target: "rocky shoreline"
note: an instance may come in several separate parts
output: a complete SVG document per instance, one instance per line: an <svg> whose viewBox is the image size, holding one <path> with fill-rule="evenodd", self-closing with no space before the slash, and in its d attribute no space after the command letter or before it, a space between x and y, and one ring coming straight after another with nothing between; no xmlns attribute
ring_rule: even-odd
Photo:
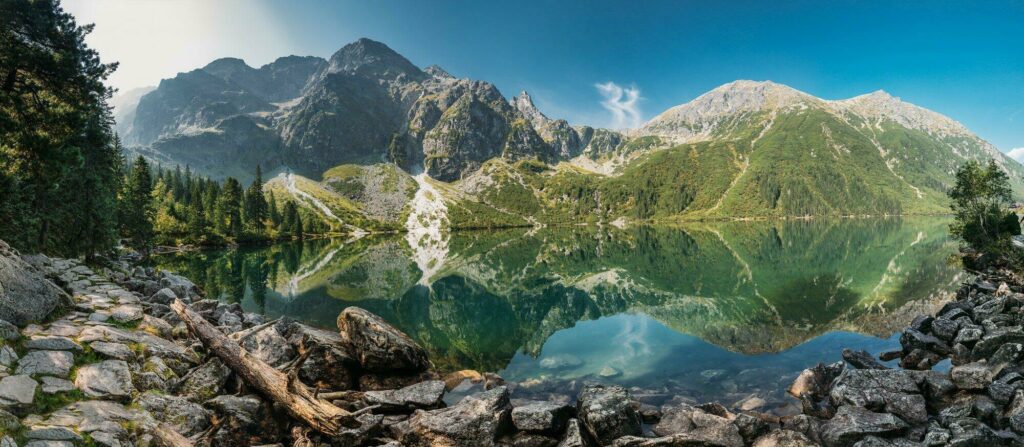
<svg viewBox="0 0 1024 447"><path fill-rule="evenodd" d="M365 309L348 308L338 316L338 332L325 331L285 319L270 321L237 305L210 300L189 279L119 261L97 271L74 260L20 255L0 242L0 409L0 447L173 445L506 446L853 446L1024 445L1024 330L1024 281L1006 271L987 270L960 288L955 298L933 315L921 315L900 335L901 349L881 355L884 360L899 360L902 369L891 369L864 352L844 352L844 360L803 371L788 391L800 401L801 414L780 416L750 411L733 412L718 403L695 404L684 399L650 401L619 386L581 383L575 400L522 400L515 391L519 384L506 382L496 375L461 372L442 376L434 371L424 348ZM288 390L283 397L265 384L278 378ZM309 424L323 416L315 411L327 411L326 424ZM304 403L311 403L314 413L303 413Z"/></svg>

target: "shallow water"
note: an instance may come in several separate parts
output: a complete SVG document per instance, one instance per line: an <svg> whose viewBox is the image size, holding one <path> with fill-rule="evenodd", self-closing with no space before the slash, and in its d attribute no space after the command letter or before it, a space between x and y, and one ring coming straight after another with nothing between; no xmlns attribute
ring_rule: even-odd
<svg viewBox="0 0 1024 447"><path fill-rule="evenodd" d="M347 306L361 306L383 317L425 346L438 369L494 371L519 385L515 393L519 397L571 396L584 380L623 383L649 403L673 399L715 400L736 408L743 404L781 413L795 410L783 391L799 371L820 361L838 361L843 347L879 352L899 345L895 333L917 315L942 304L964 275L946 260L957 247L947 236L948 220L939 218L902 218L696 224L677 227L597 228L560 228L459 232L417 241L397 236L364 238L356 241L320 240L253 248L161 256L156 265L185 274L221 300L241 302L246 310L291 317L330 330L338 313Z"/></svg>

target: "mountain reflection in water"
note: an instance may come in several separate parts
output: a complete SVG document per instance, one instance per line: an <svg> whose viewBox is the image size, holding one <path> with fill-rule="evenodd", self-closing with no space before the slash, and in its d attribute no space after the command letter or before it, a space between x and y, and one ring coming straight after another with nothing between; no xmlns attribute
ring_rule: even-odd
<svg viewBox="0 0 1024 447"><path fill-rule="evenodd" d="M946 260L957 247L947 236L948 219L923 218L861 219L689 224L676 227L594 228L581 227L462 232L446 235L444 250L421 246L400 236L369 237L354 241L318 240L213 252L184 253L156 258L156 265L188 276L212 295L273 317L285 315L316 326L335 330L335 318L346 306L362 306L386 319L426 347L438 369L495 371L529 389L545 392L570 386L578 379L618 382L646 392L681 393L700 400L718 400L728 404L752 395L781 403L783 389L801 369L821 361L837 361L843 346L877 352L896 345L894 334L918 313L940 305L963 276L960 269ZM448 254L430 262L431 277L425 279L415 260L416 249Z"/></svg>

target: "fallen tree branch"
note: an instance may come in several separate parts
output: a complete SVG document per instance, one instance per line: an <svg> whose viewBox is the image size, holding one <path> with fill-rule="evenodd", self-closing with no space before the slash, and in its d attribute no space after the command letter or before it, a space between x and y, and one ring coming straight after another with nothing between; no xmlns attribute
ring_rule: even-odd
<svg viewBox="0 0 1024 447"><path fill-rule="evenodd" d="M159 423L153 428L152 433L156 439L158 444L167 447L193 447L194 445L191 441L164 423Z"/></svg>
<svg viewBox="0 0 1024 447"><path fill-rule="evenodd" d="M329 436L337 435L343 428L343 423L354 418L351 413L315 396L311 390L299 381L291 378L250 354L237 343L218 330L201 316L183 303L180 299L176 299L170 306L186 324L194 335L215 355L248 384L267 397L286 408L291 415L305 423L314 430Z"/></svg>

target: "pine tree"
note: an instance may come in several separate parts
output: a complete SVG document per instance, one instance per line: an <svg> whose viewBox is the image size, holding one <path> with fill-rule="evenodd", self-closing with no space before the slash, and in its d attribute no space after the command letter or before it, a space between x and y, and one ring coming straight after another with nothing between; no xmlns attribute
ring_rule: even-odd
<svg viewBox="0 0 1024 447"><path fill-rule="evenodd" d="M243 229L241 212L242 194L242 190L241 186L237 180L229 177L225 182L217 203L217 222L219 232L223 235L237 239L242 237L243 233Z"/></svg>
<svg viewBox="0 0 1024 447"><path fill-rule="evenodd" d="M270 196L268 205L269 211L269 218L273 227L278 228L281 223L281 215L279 210L277 204L275 196L272 191L268 194Z"/></svg>
<svg viewBox="0 0 1024 447"><path fill-rule="evenodd" d="M149 248L153 238L153 223L154 213L152 205L152 196L153 186L150 168L145 159L139 155L131 168L120 202L120 211L122 235L129 240L130 246L145 251Z"/></svg>
<svg viewBox="0 0 1024 447"><path fill-rule="evenodd" d="M268 204L264 195L261 168L257 165L255 177L252 183L245 194L245 219L248 226L258 233L262 233L265 221L268 216Z"/></svg>
<svg viewBox="0 0 1024 447"><path fill-rule="evenodd" d="M2 0L0 4L0 199L0 236L18 248L61 255L91 254L112 244L116 224L112 208L119 179L108 176L117 171L118 158L113 149L110 112L106 104L112 92L104 83L117 64L103 64L97 53L86 45L85 38L93 26L79 26L56 0Z"/></svg>

